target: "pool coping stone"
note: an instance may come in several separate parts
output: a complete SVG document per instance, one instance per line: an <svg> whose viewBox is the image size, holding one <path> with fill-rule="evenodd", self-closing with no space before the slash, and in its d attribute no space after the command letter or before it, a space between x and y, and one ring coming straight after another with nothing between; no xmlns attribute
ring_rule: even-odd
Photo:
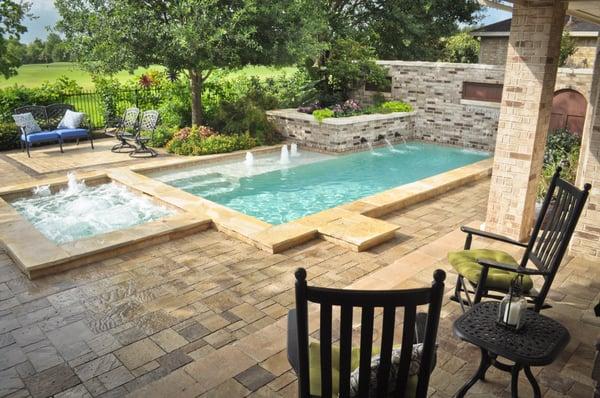
<svg viewBox="0 0 600 398"><path fill-rule="evenodd" d="M246 150L232 153L198 158L165 158L138 165L110 168L100 171L82 173L77 177L91 183L113 181L123 185L136 192L177 210L174 215L155 221L59 245L52 242L44 236L14 209L7 201L19 196L29 195L33 188L40 185L50 185L53 192L66 185L67 177L54 178L24 183L0 189L0 239L4 247L20 268L29 278L33 278L104 260L116 255L196 233L211 227L270 253L276 254L318 238L324 239L358 252L364 251L394 238L400 227L379 219L386 214L434 197L457 187L491 175L492 159L487 159L424 179L403 185L280 225L273 225L214 202L191 194L150 177L151 173L223 161L243 159ZM251 151L256 155L277 152L281 145L261 148ZM29 242L35 242L34 248Z"/></svg>

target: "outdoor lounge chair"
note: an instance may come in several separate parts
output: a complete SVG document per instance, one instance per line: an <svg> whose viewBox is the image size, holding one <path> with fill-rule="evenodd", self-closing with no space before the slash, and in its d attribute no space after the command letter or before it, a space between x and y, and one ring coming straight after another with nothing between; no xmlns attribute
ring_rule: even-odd
<svg viewBox="0 0 600 398"><path fill-rule="evenodd" d="M53 105L43 106L35 105L22 107L15 109L13 117L21 133L20 137L21 149L26 149L29 158L30 156L30 147L34 144L52 142L59 142L61 152L63 152L62 144L68 140L76 140L78 145L80 139L85 138L89 139L92 149L94 149L93 137L92 137L89 126L86 125L85 115L75 112L74 106L67 104L51 104ZM28 118L30 114L33 118Z"/></svg>
<svg viewBox="0 0 600 398"><path fill-rule="evenodd" d="M426 397L431 372L435 365L435 354L436 338L444 289L445 272L441 270L435 271L432 287L415 289L384 291L366 291L322 288L307 286L305 269L300 268L295 273L296 308L288 313L288 360L298 376L299 397L338 397L347 398L351 396L366 397L411 396ZM319 341L309 338L308 317L308 302L315 303L320 306ZM361 309L360 348L352 348L353 320L353 311ZM381 345L373 345L374 317L376 307L383 309L383 318L380 331ZM404 310L401 347L394 346L396 311L399 307ZM332 307L340 307L339 344L332 344ZM417 313L417 306L428 305L428 313Z"/></svg>
<svg viewBox="0 0 600 398"><path fill-rule="evenodd" d="M116 124L113 132L108 132L108 126L105 129L105 134L116 137L115 138L120 142L112 147L110 151L117 153L128 153L135 150L135 146L129 143L127 139L135 136L135 132L138 126L139 120L140 110L134 106L125 110L123 117L113 121ZM110 122L106 124L111 126L111 122Z"/></svg>
<svg viewBox="0 0 600 398"><path fill-rule="evenodd" d="M453 300L459 302L464 312L466 306L481 302L482 297L500 299L508 290L513 279L518 275L523 275L523 289L530 303L536 312L549 307L544 302L570 241L591 188L591 184L585 184L584 189L580 190L560 177L561 168L558 168L552 179L530 238L525 244L503 236L463 226L461 230L467 234L463 251L448 253L448 260L458 274ZM518 246L526 249L519 263L509 254L499 250L479 249L470 249L473 235ZM543 283L539 291L534 289L532 276L542 276ZM535 268L526 268L530 261Z"/></svg>
<svg viewBox="0 0 600 398"><path fill-rule="evenodd" d="M156 157L158 153L146 145L152 135L158 123L159 117L158 111L154 110L149 110L142 113L137 131L133 136L128 135L123 137L125 141L135 149L129 153L131 157ZM143 133L147 133L150 132L150 137L144 136Z"/></svg>

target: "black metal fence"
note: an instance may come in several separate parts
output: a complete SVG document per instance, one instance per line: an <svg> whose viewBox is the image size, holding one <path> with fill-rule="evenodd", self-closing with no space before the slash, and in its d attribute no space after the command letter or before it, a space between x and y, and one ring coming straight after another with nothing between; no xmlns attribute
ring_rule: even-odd
<svg viewBox="0 0 600 398"><path fill-rule="evenodd" d="M106 95L111 98L103 99L103 94L93 91L85 91L75 94L64 95L63 102L73 105L77 111L86 113L89 121L93 128L105 127L105 115L107 110L114 112L120 116L126 108L134 106L144 110L157 108L162 100L162 94L161 90L155 88L146 89L118 90Z"/></svg>

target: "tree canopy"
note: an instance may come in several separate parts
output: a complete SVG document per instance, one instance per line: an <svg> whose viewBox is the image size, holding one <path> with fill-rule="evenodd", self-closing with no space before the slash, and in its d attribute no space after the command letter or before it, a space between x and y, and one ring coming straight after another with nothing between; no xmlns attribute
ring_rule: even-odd
<svg viewBox="0 0 600 398"><path fill-rule="evenodd" d="M202 120L201 96L203 82L215 68L234 68L249 64L280 64L289 63L300 55L314 50L317 45L314 35L322 30L319 15L319 0L275 0L267 2L256 0L109 0L101 2L90 0L55 0L56 5L62 18L58 26L65 34L75 55L90 69L110 73L152 64L164 65L174 77L181 71L186 72L190 80L192 95L192 122L199 125Z"/></svg>
<svg viewBox="0 0 600 398"><path fill-rule="evenodd" d="M27 31L26 27L22 23L23 19L28 16L31 4L25 1L3 0L0 3L0 73L7 78L16 74L16 68L21 65L21 60L14 50L12 43L20 38L20 35Z"/></svg>
<svg viewBox="0 0 600 398"><path fill-rule="evenodd" d="M468 24L474 22L481 7L476 0L328 0L328 20L331 35L335 37L352 37L374 48L379 59L422 60L434 61L440 58L444 49L440 39L458 32L460 24Z"/></svg>

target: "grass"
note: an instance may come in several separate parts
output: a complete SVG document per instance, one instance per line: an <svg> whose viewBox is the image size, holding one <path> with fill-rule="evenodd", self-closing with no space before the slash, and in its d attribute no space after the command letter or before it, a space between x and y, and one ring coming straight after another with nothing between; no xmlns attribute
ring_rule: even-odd
<svg viewBox="0 0 600 398"><path fill-rule="evenodd" d="M79 85L86 89L93 89L94 87L91 76L87 71L83 70L75 63L62 62L60 63L23 65L18 70L18 74L8 79L0 77L0 89L12 86L16 84L27 87L39 87L46 81L52 82L64 75L77 81ZM244 75L249 76L256 76L261 78L274 77L285 74L291 74L296 71L296 67L281 67L281 68L261 66L248 66L242 69L228 73L227 77L235 77ZM119 72L116 76L120 81L124 82L130 80L136 75L140 74L147 70L146 68L139 68L135 70L133 75L126 71ZM153 66L149 69L163 69L159 66Z"/></svg>

